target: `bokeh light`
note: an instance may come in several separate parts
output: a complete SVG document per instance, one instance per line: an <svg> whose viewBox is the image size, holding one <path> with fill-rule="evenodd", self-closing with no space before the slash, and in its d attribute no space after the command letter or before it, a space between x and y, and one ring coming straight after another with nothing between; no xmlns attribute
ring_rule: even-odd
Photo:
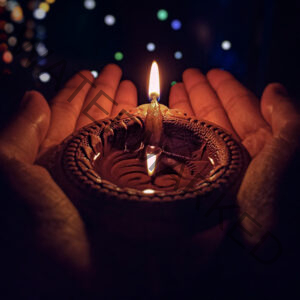
<svg viewBox="0 0 300 300"><path fill-rule="evenodd" d="M27 58L22 58L20 61L21 66L25 68L29 67L30 65L30 60Z"/></svg>
<svg viewBox="0 0 300 300"><path fill-rule="evenodd" d="M5 52L8 48L7 44L5 43L1 43L0 46L0 52Z"/></svg>
<svg viewBox="0 0 300 300"><path fill-rule="evenodd" d="M40 59L38 61L38 65L43 66L45 66L47 63L47 59L45 58Z"/></svg>
<svg viewBox="0 0 300 300"><path fill-rule="evenodd" d="M55 0L46 0L47 3L51 4L55 3Z"/></svg>
<svg viewBox="0 0 300 300"><path fill-rule="evenodd" d="M91 73L95 79L96 77L97 79L98 75L99 75L97 70L92 70Z"/></svg>
<svg viewBox="0 0 300 300"><path fill-rule="evenodd" d="M37 52L39 56L43 57L47 55L48 54L48 50L45 45L44 43L40 42L35 45L36 52Z"/></svg>
<svg viewBox="0 0 300 300"><path fill-rule="evenodd" d="M27 29L25 32L24 36L26 37L24 38L31 39L34 37L34 31L30 29Z"/></svg>
<svg viewBox="0 0 300 300"><path fill-rule="evenodd" d="M13 24L9 23L6 23L4 26L4 30L9 34L13 32L14 31L14 27Z"/></svg>
<svg viewBox="0 0 300 300"><path fill-rule="evenodd" d="M18 3L15 1L8 1L6 5L6 7L8 11L12 11L17 5L18 7Z"/></svg>
<svg viewBox="0 0 300 300"><path fill-rule="evenodd" d="M46 83L50 81L51 77L49 73L47 72L42 72L39 76L40 81L44 83Z"/></svg>
<svg viewBox="0 0 300 300"><path fill-rule="evenodd" d="M17 43L17 38L13 36L12 36L8 38L8 44L9 46L14 47Z"/></svg>
<svg viewBox="0 0 300 300"><path fill-rule="evenodd" d="M93 0L85 0L84 3L84 7L89 10L93 10L96 6L96 2Z"/></svg>
<svg viewBox="0 0 300 300"><path fill-rule="evenodd" d="M175 59L180 60L183 56L182 52L180 51L176 51L174 54Z"/></svg>
<svg viewBox="0 0 300 300"><path fill-rule="evenodd" d="M231 45L232 46L230 41L226 40L224 40L221 44L221 48L226 51L231 49Z"/></svg>
<svg viewBox="0 0 300 300"><path fill-rule="evenodd" d="M39 8L38 8L34 10L33 13L33 17L36 19L41 20L45 18L46 17L46 13L43 9Z"/></svg>
<svg viewBox="0 0 300 300"><path fill-rule="evenodd" d="M168 12L164 9L160 9L157 13L157 17L160 21L164 21L167 20L168 16Z"/></svg>
<svg viewBox="0 0 300 300"><path fill-rule="evenodd" d="M29 0L27 4L27 8L31 11L32 11L36 8L38 3L36 2L38 1Z"/></svg>
<svg viewBox="0 0 300 300"><path fill-rule="evenodd" d="M180 30L182 26L181 21L177 19L176 19L171 22L171 26L173 30Z"/></svg>
<svg viewBox="0 0 300 300"><path fill-rule="evenodd" d="M116 52L114 56L115 60L120 61L124 58L124 56L122 52Z"/></svg>
<svg viewBox="0 0 300 300"><path fill-rule="evenodd" d="M31 19L32 20L28 20L26 23L27 28L32 29L35 27L35 21Z"/></svg>
<svg viewBox="0 0 300 300"><path fill-rule="evenodd" d="M109 26L113 26L115 24L116 20L116 18L112 15L106 15L104 18L104 23Z"/></svg>
<svg viewBox="0 0 300 300"><path fill-rule="evenodd" d="M7 1L5 0L0 0L0 7L3 7L7 5Z"/></svg>
<svg viewBox="0 0 300 300"><path fill-rule="evenodd" d="M9 50L4 52L2 57L3 61L7 64L11 63L13 60L13 56L12 54Z"/></svg>
<svg viewBox="0 0 300 300"><path fill-rule="evenodd" d="M7 24L6 21L2 20L0 20L0 30L4 30L3 29L5 30L5 25Z"/></svg>
<svg viewBox="0 0 300 300"><path fill-rule="evenodd" d="M25 41L22 45L23 50L26 52L30 52L31 51L33 47L31 43L29 41Z"/></svg>
<svg viewBox="0 0 300 300"><path fill-rule="evenodd" d="M15 22L19 23L23 21L24 16L23 15L23 11L20 5L16 5L18 6L15 6L11 12L11 19Z"/></svg>
<svg viewBox="0 0 300 300"><path fill-rule="evenodd" d="M45 11L46 12L48 12L50 8L49 4L45 2L41 2L43 3L40 3L39 8Z"/></svg>
<svg viewBox="0 0 300 300"><path fill-rule="evenodd" d="M151 42L147 44L146 47L149 52L153 52L156 48L155 44Z"/></svg>

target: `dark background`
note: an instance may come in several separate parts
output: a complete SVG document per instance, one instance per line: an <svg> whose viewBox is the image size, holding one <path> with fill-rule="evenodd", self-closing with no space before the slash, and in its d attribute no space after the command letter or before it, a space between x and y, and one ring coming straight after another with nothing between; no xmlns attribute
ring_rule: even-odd
<svg viewBox="0 0 300 300"><path fill-rule="evenodd" d="M276 81L284 84L295 98L299 98L298 76L298 44L300 35L299 2L266 0L260 1L213 0L209 1L140 1L136 3L132 1L96 1L96 8L90 11L83 7L84 0L64 0L53 3L44 20L35 20L31 11L43 1L19 1L24 13L24 20L20 23L13 23L16 29L10 34L1 35L3 43L12 35L18 38L17 45L9 48L14 57L12 63L6 64L1 59L1 120L0 125L3 125L14 110L26 90L38 89L50 100L62 85L73 73L82 69L100 70L106 63L117 62L123 69L123 78L132 80L137 86L139 94L139 103L145 103L147 99L147 88L150 65L153 59L157 60L160 66L161 80L162 103L167 103L170 84L173 80L180 81L182 72L189 67L198 67L205 72L214 67L223 68L230 71L259 96L267 83ZM39 57L34 46L38 41L42 41L49 50L47 57ZM41 83L37 75L47 69L52 77L49 83ZM116 24L109 27L102 21L107 13L116 16ZM161 21L156 18L157 11L163 7L169 14L167 21ZM34 21L32 38L25 37L29 19ZM176 31L171 28L170 24L173 19L179 19L182 23L182 28ZM226 52L220 47L223 40L231 40L232 48ZM33 46L33 50L29 52L24 51L22 44L28 40ZM124 55L124 59L118 62L113 58L116 51L121 51ZM157 49L153 52L147 51L146 46L148 42L154 42ZM179 49L183 54L182 60L176 60L173 53ZM0 18L9 22L10 14L2 10ZM25 68L19 63L26 57L30 61Z"/></svg>

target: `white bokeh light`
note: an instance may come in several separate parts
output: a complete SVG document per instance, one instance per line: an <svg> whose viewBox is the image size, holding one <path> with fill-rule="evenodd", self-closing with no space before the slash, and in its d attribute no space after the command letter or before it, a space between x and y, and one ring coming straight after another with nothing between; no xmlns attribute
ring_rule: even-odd
<svg viewBox="0 0 300 300"><path fill-rule="evenodd" d="M10 23L6 23L4 27L5 31L9 34L13 32L14 31L14 27L13 24Z"/></svg>
<svg viewBox="0 0 300 300"><path fill-rule="evenodd" d="M183 56L182 52L180 51L176 51L174 54L175 59L179 59L178 60L182 58Z"/></svg>
<svg viewBox="0 0 300 300"><path fill-rule="evenodd" d="M96 2L93 0L85 0L84 3L84 7L89 10L93 10L96 6Z"/></svg>
<svg viewBox="0 0 300 300"><path fill-rule="evenodd" d="M148 43L146 47L149 52L153 52L156 48L155 44L151 42L149 43Z"/></svg>
<svg viewBox="0 0 300 300"><path fill-rule="evenodd" d="M44 83L46 83L50 81L51 77L49 73L47 72L42 72L39 76L40 81Z"/></svg>
<svg viewBox="0 0 300 300"><path fill-rule="evenodd" d="M33 13L34 18L40 20L44 19L46 16L46 12L42 9L38 8L34 10Z"/></svg>
<svg viewBox="0 0 300 300"><path fill-rule="evenodd" d="M224 40L221 44L221 48L226 51L227 50L231 49L231 45L232 46L230 41L226 40Z"/></svg>
<svg viewBox="0 0 300 300"><path fill-rule="evenodd" d="M104 18L104 23L109 26L113 26L115 24L116 20L116 18L112 15L106 15Z"/></svg>
<svg viewBox="0 0 300 300"><path fill-rule="evenodd" d="M19 4L15 1L7 1L6 6L6 7L8 11L11 11Z"/></svg>
<svg viewBox="0 0 300 300"><path fill-rule="evenodd" d="M45 45L44 43L40 42L36 44L36 48L35 46L37 52L39 56L43 57L47 55L48 54L48 50Z"/></svg>
<svg viewBox="0 0 300 300"><path fill-rule="evenodd" d="M8 38L8 44L13 47L17 44L17 38L13 36L12 36Z"/></svg>

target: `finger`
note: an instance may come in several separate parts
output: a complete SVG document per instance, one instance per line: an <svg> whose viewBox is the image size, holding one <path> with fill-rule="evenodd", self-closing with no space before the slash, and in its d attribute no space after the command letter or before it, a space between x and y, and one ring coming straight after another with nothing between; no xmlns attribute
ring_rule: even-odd
<svg viewBox="0 0 300 300"><path fill-rule="evenodd" d="M196 116L207 120L217 124L229 131L231 133L235 133L232 127L224 109L214 91L207 80L206 76L203 75L199 70L195 69L187 69L183 74L183 80L190 99L193 110Z"/></svg>
<svg viewBox="0 0 300 300"><path fill-rule="evenodd" d="M47 133L50 121L50 109L46 100L41 94L35 91L31 91L26 93L22 101L20 110L13 120L10 123L0 134L0 151L8 158L13 158L25 162L33 163L35 161L39 148Z"/></svg>
<svg viewBox="0 0 300 300"><path fill-rule="evenodd" d="M292 102L284 86L278 83L272 83L267 86L264 91L262 97L261 108L263 116L272 128L274 136L282 138L289 142L299 143L300 121L300 115L295 106Z"/></svg>
<svg viewBox="0 0 300 300"><path fill-rule="evenodd" d="M123 110L126 112L136 106L137 106L137 91L135 86L132 82L128 80L125 80L121 82L119 87L116 93L115 100L116 104L118 105L113 105L111 115L113 118L117 116L117 114Z"/></svg>
<svg viewBox="0 0 300 300"><path fill-rule="evenodd" d="M51 102L51 121L49 130L46 138L43 143L41 148L41 152L45 152L48 148L58 144L69 135L74 131L76 124L78 118L84 102L89 90L92 88L93 82L93 78L92 74L88 71L81 71L70 79L66 84L62 90L57 94Z"/></svg>
<svg viewBox="0 0 300 300"><path fill-rule="evenodd" d="M191 106L190 103L187 92L186 93L185 87L183 83L177 83L171 87L171 89L169 99L169 104L171 109L176 109L180 110L190 116L194 116L195 115Z"/></svg>
<svg viewBox="0 0 300 300"><path fill-rule="evenodd" d="M253 93L246 88L229 73L222 70L215 69L208 72L207 77L211 85L217 93L235 129L241 138L244 139L249 135L255 133L257 130L264 129L270 132L270 128L263 118L260 112L259 101Z"/></svg>
<svg viewBox="0 0 300 300"><path fill-rule="evenodd" d="M116 64L110 64L105 66L99 76L94 82L96 84L96 88L92 88L89 92L87 97L84 103L83 108L76 125L76 130L94 121L110 116L113 105L117 102L114 102L115 95L122 75L122 71Z"/></svg>
<svg viewBox="0 0 300 300"><path fill-rule="evenodd" d="M261 149L265 143L266 140L272 137L271 129L267 122L264 119L260 111L260 106L259 101L255 95L245 87L229 73L225 71L217 69L215 69L208 72L207 77L211 85L215 90L235 130L252 156L256 155Z"/></svg>

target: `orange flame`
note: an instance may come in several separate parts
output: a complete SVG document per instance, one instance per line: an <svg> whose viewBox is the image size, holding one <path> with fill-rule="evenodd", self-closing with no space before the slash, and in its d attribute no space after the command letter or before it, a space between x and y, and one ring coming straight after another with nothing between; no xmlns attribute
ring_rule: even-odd
<svg viewBox="0 0 300 300"><path fill-rule="evenodd" d="M159 72L158 65L156 61L153 61L151 68L150 75L149 83L149 87L148 94L150 99L154 96L156 96L158 99L160 95L160 85Z"/></svg>

